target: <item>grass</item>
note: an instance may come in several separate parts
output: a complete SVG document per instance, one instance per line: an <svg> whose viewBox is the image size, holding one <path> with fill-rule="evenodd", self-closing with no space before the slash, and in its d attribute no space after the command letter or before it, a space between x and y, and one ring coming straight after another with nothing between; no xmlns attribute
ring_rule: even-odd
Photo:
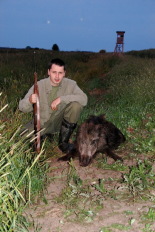
<svg viewBox="0 0 155 232"><path fill-rule="evenodd" d="M16 126L13 123L14 127L9 130L5 122L1 121L0 126L0 181L0 203L1 207L0 212L0 221L2 222L0 225L0 231L6 232L19 231L27 231L28 224L26 220L23 215L23 212L26 206L33 200L36 195L43 193L44 183L46 179L46 174L47 168L44 163L40 169L41 164L38 161L42 154L43 150L38 155L34 154L29 146L28 142L21 139L19 141L19 128L15 130ZM3 114L6 109L2 108L1 114Z"/></svg>
<svg viewBox="0 0 155 232"><path fill-rule="evenodd" d="M139 160L136 166L131 166L129 172L130 173L124 174L124 180L126 184L127 182L128 188L131 194L135 197L136 195L145 194L145 190L148 189L150 190L154 188L155 181L155 177L153 172L152 169L152 163L146 160L142 161Z"/></svg>
<svg viewBox="0 0 155 232"><path fill-rule="evenodd" d="M128 169L128 167L122 163L123 162L118 161L112 164L108 164L106 158L105 159L101 158L97 159L98 163L97 161L97 167L105 170L109 170L122 171L127 171Z"/></svg>
<svg viewBox="0 0 155 232"><path fill-rule="evenodd" d="M128 150L128 155L125 160L135 159L132 166L118 162L109 165L105 159L96 159L96 165L101 170L112 170L118 172L123 173L122 178L118 180L128 192L125 197L133 198L136 202L137 199L144 201L149 199L154 205L155 199L151 192L155 183L155 176L153 166L154 161L155 143L154 129L155 127L155 101L154 97L155 87L155 60L130 56L115 57L110 54L104 54L76 52L62 52L51 54L50 51L38 50L36 56L37 70L39 79L46 77L48 61L55 57L59 57L65 60L68 65L67 70L68 76L77 81L80 86L87 93L89 101L80 118L79 123L85 120L89 115L94 114L98 115L105 113L107 119L114 123L125 135L128 141L120 149L121 152ZM58 156L52 148L50 143L46 142L40 154L36 155L32 150L29 141L19 140L19 132L20 126L30 119L33 115L19 112L18 107L19 100L26 92L33 83L34 63L34 55L32 50L24 52L22 51L16 51L4 53L0 53L0 84L1 88L0 105L0 174L1 182L0 187L1 201L0 220L4 222L0 227L0 231L28 231L28 223L22 215L24 210L27 205L35 200L37 196L44 198L44 191L49 180L47 178L48 166L46 162L46 158L53 153L54 156ZM66 186L56 200L64 204L66 208L64 212L65 218L82 222L92 222L97 213L104 207L104 198L108 196L117 200L118 198L117 193L115 189L107 189L106 180L102 179L98 180L93 186L79 178L73 160L69 165ZM152 225L155 215L154 208L150 207L147 213L141 215L141 222L143 226L143 231L148 231L152 232ZM130 230L131 223L131 220L128 226L117 224L101 228L102 232L114 231L114 228L118 230ZM95 89L100 89L104 92L100 95L94 95L90 92ZM97 190L97 196L93 193ZM56 141L52 146L56 146Z"/></svg>

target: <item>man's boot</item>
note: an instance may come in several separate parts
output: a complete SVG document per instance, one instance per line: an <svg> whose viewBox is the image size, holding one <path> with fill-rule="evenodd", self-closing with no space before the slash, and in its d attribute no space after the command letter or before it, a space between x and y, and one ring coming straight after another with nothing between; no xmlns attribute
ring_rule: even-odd
<svg viewBox="0 0 155 232"><path fill-rule="evenodd" d="M77 124L75 123L70 123L64 119L63 119L60 131L59 138L59 148L62 152L67 153L68 153L72 150L74 149L74 144L70 144L69 141L71 135L76 127Z"/></svg>

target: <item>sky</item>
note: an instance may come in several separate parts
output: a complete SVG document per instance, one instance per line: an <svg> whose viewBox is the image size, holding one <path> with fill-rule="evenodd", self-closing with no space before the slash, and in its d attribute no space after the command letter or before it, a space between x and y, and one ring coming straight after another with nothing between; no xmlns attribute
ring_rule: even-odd
<svg viewBox="0 0 155 232"><path fill-rule="evenodd" d="M116 31L125 31L124 38L124 51L139 50L155 48L155 0L0 0L0 47L21 48L25 48L28 46L35 48L52 49L53 44L57 44L61 52L62 51L81 51L98 52L103 49L107 52L113 52L116 45L117 35Z"/></svg>

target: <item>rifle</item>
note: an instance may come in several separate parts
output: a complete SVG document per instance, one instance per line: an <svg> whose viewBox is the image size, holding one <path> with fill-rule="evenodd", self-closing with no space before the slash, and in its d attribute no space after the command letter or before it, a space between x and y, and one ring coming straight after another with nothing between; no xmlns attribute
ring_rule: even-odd
<svg viewBox="0 0 155 232"><path fill-rule="evenodd" d="M34 121L34 126L35 140L35 144L34 144L36 152L39 153L40 151L40 128L41 130L40 121L40 109L39 94L38 86L37 81L37 72L34 72L34 94L38 95L37 96L37 101L38 102L34 103L33 109Z"/></svg>

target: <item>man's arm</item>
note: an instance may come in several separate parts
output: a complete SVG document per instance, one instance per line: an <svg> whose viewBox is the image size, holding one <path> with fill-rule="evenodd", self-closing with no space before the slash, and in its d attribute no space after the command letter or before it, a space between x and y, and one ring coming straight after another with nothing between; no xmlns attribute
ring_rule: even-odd
<svg viewBox="0 0 155 232"><path fill-rule="evenodd" d="M32 101L33 89L33 85L25 96L24 98L19 101L19 110L25 113L30 112L33 110L33 106L32 103L33 105Z"/></svg>
<svg viewBox="0 0 155 232"><path fill-rule="evenodd" d="M71 102L75 102L73 101L79 102L82 106L86 106L87 104L88 99L86 94L77 86L75 87L73 92L68 94L69 95L61 96L60 95L60 99L63 103L63 101L67 104Z"/></svg>

